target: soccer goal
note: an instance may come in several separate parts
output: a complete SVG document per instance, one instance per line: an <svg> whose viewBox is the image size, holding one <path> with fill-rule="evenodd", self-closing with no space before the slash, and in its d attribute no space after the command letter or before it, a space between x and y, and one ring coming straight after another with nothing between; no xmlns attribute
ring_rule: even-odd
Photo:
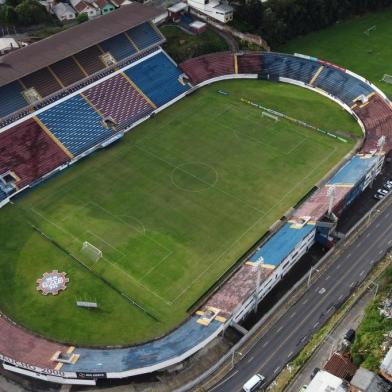
<svg viewBox="0 0 392 392"><path fill-rule="evenodd" d="M392 75L384 74L382 79L380 80L383 82L390 84L392 84Z"/></svg>
<svg viewBox="0 0 392 392"><path fill-rule="evenodd" d="M261 116L263 117L261 118L266 117L270 119L275 121L275 122L279 121L279 118L276 116L264 111L263 110Z"/></svg>
<svg viewBox="0 0 392 392"><path fill-rule="evenodd" d="M102 258L102 251L88 242L86 240L83 244L82 249L81 248L82 253L89 257L89 259L93 260L95 262Z"/></svg>

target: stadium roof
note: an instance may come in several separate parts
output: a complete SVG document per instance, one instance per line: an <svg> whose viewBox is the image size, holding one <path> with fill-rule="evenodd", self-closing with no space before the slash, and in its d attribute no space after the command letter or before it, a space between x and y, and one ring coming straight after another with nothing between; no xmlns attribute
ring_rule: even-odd
<svg viewBox="0 0 392 392"><path fill-rule="evenodd" d="M133 3L124 6L112 12L100 17L81 24L37 42L33 44L0 57L0 86L4 85L36 71L79 52L104 40L112 37L151 19L161 14L159 9L137 3Z"/></svg>

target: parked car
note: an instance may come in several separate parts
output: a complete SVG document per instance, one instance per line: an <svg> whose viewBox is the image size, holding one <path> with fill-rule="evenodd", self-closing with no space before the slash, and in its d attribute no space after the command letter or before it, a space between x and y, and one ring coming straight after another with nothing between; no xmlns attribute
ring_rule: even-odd
<svg viewBox="0 0 392 392"><path fill-rule="evenodd" d="M384 189L380 188L377 190L377 193L385 195L389 194L388 193L388 191Z"/></svg>
<svg viewBox="0 0 392 392"><path fill-rule="evenodd" d="M354 343L353 342L355 338L355 334L356 334L354 329L351 329L347 330L344 336L344 339L350 342L350 343Z"/></svg>
<svg viewBox="0 0 392 392"><path fill-rule="evenodd" d="M320 370L320 368L316 367L315 367L312 372L310 376L310 379L313 379L315 376Z"/></svg>
<svg viewBox="0 0 392 392"><path fill-rule="evenodd" d="M374 198L378 200L381 200L384 196L384 195L377 193L373 195Z"/></svg>

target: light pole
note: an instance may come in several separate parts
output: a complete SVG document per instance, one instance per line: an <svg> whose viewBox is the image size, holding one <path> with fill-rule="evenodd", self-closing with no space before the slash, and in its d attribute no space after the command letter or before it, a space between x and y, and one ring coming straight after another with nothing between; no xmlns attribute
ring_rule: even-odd
<svg viewBox="0 0 392 392"><path fill-rule="evenodd" d="M233 369L234 368L235 354L237 354L241 357L244 355L241 352L233 350L231 358L231 369Z"/></svg>
<svg viewBox="0 0 392 392"><path fill-rule="evenodd" d="M311 266L309 273L308 279L307 282L307 286L309 289L311 278L311 277L313 270L316 270L314 271L319 272L319 269L318 269L313 266Z"/></svg>

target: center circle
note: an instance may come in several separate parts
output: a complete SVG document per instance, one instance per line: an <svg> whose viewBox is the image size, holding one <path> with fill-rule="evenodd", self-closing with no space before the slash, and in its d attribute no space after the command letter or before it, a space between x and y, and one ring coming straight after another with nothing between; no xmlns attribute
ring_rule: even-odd
<svg viewBox="0 0 392 392"><path fill-rule="evenodd" d="M173 169L171 176L172 181L175 186L184 191L193 192L199 192L210 188L214 186L218 180L218 174L216 170L211 166L207 164L199 162L187 162L179 165Z"/></svg>

